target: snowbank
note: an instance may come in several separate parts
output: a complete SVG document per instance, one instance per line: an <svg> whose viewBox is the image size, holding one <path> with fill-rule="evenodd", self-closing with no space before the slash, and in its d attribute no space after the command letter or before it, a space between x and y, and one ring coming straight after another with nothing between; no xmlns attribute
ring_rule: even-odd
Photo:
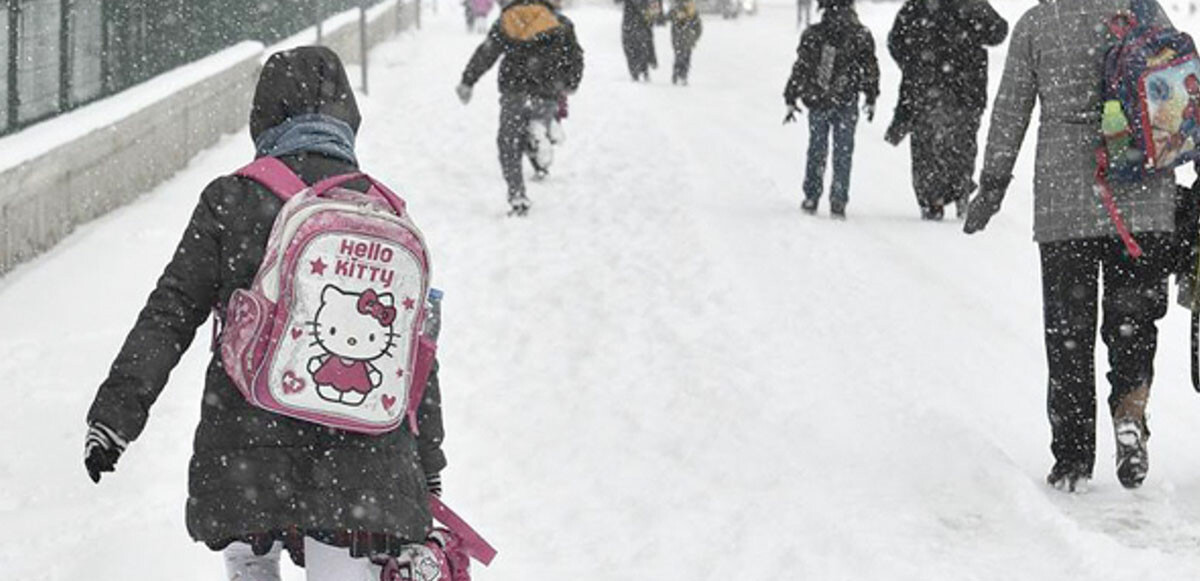
<svg viewBox="0 0 1200 581"><path fill-rule="evenodd" d="M122 205L182 169L196 153L215 144L221 135L235 131L245 124L251 94L259 69L260 43L247 42L166 73L123 92L0 140L0 256L0 274L56 243L77 226Z"/></svg>

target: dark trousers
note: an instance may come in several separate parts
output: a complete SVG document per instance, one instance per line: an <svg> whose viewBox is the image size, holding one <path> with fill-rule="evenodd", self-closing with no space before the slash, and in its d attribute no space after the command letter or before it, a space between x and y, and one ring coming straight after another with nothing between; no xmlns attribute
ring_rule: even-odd
<svg viewBox="0 0 1200 581"><path fill-rule="evenodd" d="M969 195L976 188L973 178L981 111L952 105L942 105L932 109L915 113L910 144L912 161L912 180L918 203L921 208L939 207Z"/></svg>
<svg viewBox="0 0 1200 581"><path fill-rule="evenodd" d="M692 48L685 46L676 46L674 49L674 61L673 80L681 80L686 81L690 70L690 65L692 54Z"/></svg>
<svg viewBox="0 0 1200 581"><path fill-rule="evenodd" d="M657 60L653 29L649 24L639 23L623 25L623 45L629 71L635 81L647 73L650 68L657 68Z"/></svg>
<svg viewBox="0 0 1200 581"><path fill-rule="evenodd" d="M829 149L829 135L833 134L833 177L831 186L830 199L835 202L844 203L848 201L848 195L856 125L858 116L856 103L845 106L833 108L810 109L808 113L810 133L805 176L803 190L805 197L809 199L819 199L822 193L824 172Z"/></svg>
<svg viewBox="0 0 1200 581"><path fill-rule="evenodd" d="M525 186L523 176L523 155L528 147L529 127L532 120L552 116L557 109L557 101L523 93L503 93L500 98L500 119L497 140L501 167L507 186L509 198L525 195Z"/></svg>
<svg viewBox="0 0 1200 581"><path fill-rule="evenodd" d="M1146 254L1137 260L1128 257L1121 241L1117 237L1041 243L1045 344L1049 371L1048 390L1048 412L1052 433L1052 453L1058 463L1081 467L1089 475L1094 465L1096 401L1094 350L1097 321L1097 299L1101 275L1104 289L1099 304L1103 316L1099 333L1108 349L1110 396L1108 402L1113 416L1128 415L1144 427L1144 406L1152 379L1157 340L1156 321L1165 315L1168 303L1167 269L1169 242L1167 235L1141 235L1137 237Z"/></svg>

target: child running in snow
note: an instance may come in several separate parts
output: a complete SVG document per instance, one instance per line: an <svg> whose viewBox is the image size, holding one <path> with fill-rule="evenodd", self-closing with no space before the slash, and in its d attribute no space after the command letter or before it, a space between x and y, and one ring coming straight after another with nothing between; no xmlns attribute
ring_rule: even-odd
<svg viewBox="0 0 1200 581"><path fill-rule="evenodd" d="M405 555L421 548L432 526L429 493L440 493L440 473L446 463L441 447L443 431L436 369L430 377L418 414L419 436L404 428L374 436L341 430L280 415L248 403L225 370L217 349L208 367L190 466L186 521L191 538L225 554L228 579L278 580L280 552L286 548L295 562L305 564L309 581L381 578L381 559ZM221 176L206 186L179 244L98 391L89 412L84 466L97 484L102 473L114 471L118 459L145 427L150 409L177 363L211 312L224 310L234 290L249 288L263 260L268 236L284 202L260 183L240 176ZM253 100L249 129L259 156L279 159L306 184L358 170L354 144L360 117L349 81L336 54L324 47L304 47L272 55L263 68ZM365 191L367 184L350 182L346 187Z"/></svg>
<svg viewBox="0 0 1200 581"><path fill-rule="evenodd" d="M525 189L522 158L530 148L530 125L537 120L547 120L553 117L560 95L574 92L578 87L583 73L583 51L576 38L573 23L555 10L554 5L545 0L515 0L503 8L499 18L467 64L456 92L464 104L469 103L475 83L503 56L499 71L500 105L500 123L497 140L501 165L507 187L510 215L523 216L528 212L531 205Z"/></svg>
<svg viewBox="0 0 1200 581"><path fill-rule="evenodd" d="M695 4L693 0L677 0L668 13L668 18L671 24L671 36L675 59L673 72L672 83L687 85L692 53L702 33L702 23Z"/></svg>
<svg viewBox="0 0 1200 581"><path fill-rule="evenodd" d="M815 214L823 188L823 177L828 149L829 133L833 134L834 173L830 196L830 213L835 218L845 218L855 133L858 117L858 97L861 92L866 100L863 108L869 121L873 120L875 102L879 92L879 73L872 34L859 22L851 0L821 0L818 5L822 12L822 20L804 31L797 51L798 55L784 93L789 112L785 122L791 122L800 108L795 102L800 99L809 109L810 136L802 208L806 213Z"/></svg>

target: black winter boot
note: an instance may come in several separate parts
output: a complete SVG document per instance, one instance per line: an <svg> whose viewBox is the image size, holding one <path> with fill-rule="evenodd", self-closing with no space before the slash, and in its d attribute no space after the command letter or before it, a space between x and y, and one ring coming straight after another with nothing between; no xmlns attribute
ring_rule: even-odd
<svg viewBox="0 0 1200 581"><path fill-rule="evenodd" d="M1147 445L1149 434L1145 419L1145 411L1150 388L1148 383L1122 396L1113 411L1113 422L1116 445L1116 468L1118 479L1125 488L1132 489L1140 487L1147 475L1149 464Z"/></svg>
<svg viewBox="0 0 1200 581"><path fill-rule="evenodd" d="M1060 491L1071 493L1082 493L1087 492L1091 477L1091 469L1082 462L1060 462L1055 463L1047 477L1048 484Z"/></svg>
<svg viewBox="0 0 1200 581"><path fill-rule="evenodd" d="M830 210L831 218L844 220L846 217L845 210L846 206L846 202L835 201L831 201Z"/></svg>
<svg viewBox="0 0 1200 581"><path fill-rule="evenodd" d="M806 213L811 215L816 213L818 205L818 198L805 198L802 202L801 209Z"/></svg>
<svg viewBox="0 0 1200 581"><path fill-rule="evenodd" d="M1128 421L1117 423L1114 427L1116 442L1116 467L1118 479L1125 488L1132 489L1140 487L1147 475L1149 466L1148 453L1144 431L1136 422Z"/></svg>
<svg viewBox="0 0 1200 581"><path fill-rule="evenodd" d="M531 204L529 199L524 192L509 193L508 200L510 207L509 216L513 216L522 217L528 214Z"/></svg>

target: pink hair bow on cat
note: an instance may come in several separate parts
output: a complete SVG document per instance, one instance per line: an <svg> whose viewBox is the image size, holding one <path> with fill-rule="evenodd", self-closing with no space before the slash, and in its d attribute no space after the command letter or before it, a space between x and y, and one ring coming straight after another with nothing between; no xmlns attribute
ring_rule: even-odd
<svg viewBox="0 0 1200 581"><path fill-rule="evenodd" d="M359 313L371 316L380 322L382 326L387 327L392 325L396 318L397 312L395 308L387 306L380 302L379 297L375 291L367 289L360 297L357 303L357 309Z"/></svg>

